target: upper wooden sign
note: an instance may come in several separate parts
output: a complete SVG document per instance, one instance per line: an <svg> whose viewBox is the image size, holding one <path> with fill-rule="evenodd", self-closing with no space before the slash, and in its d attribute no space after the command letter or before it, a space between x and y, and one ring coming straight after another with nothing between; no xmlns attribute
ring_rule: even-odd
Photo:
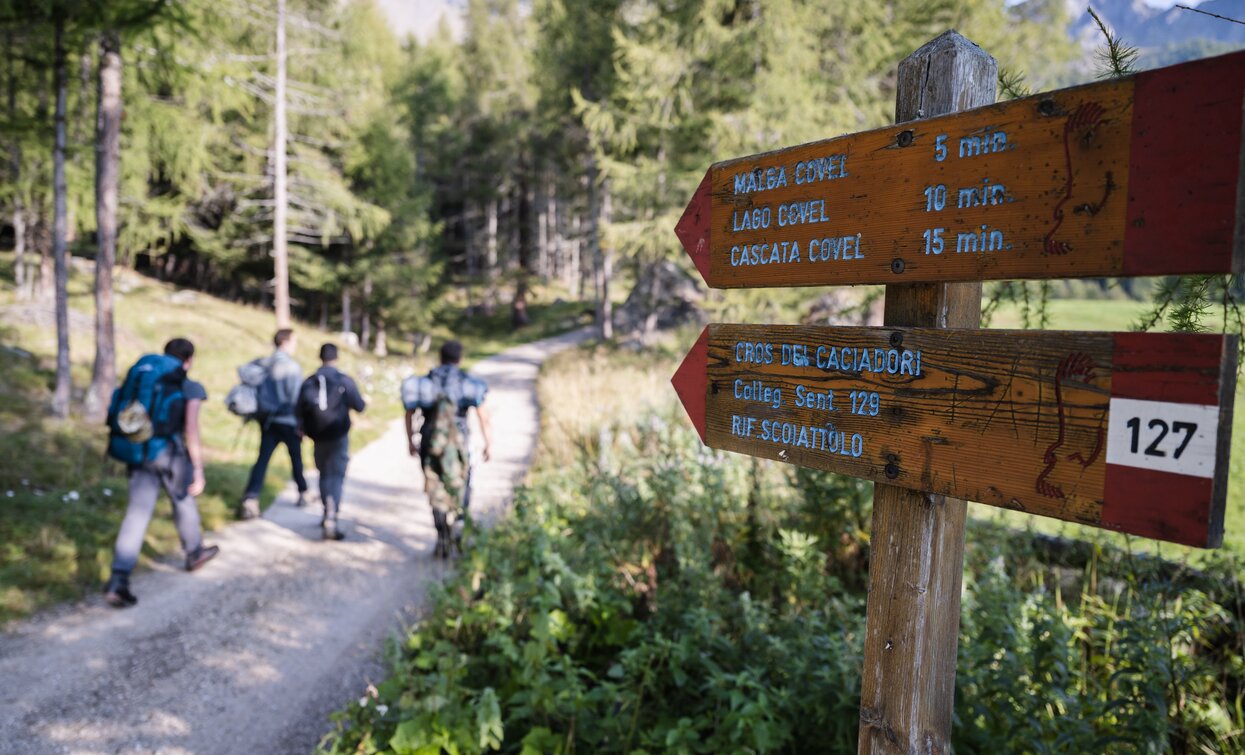
<svg viewBox="0 0 1245 755"><path fill-rule="evenodd" d="M710 446L1149 537L1204 547L1221 544L1238 343L1235 336L1205 335L743 325L708 325L672 381L703 440Z"/></svg>
<svg viewBox="0 0 1245 755"><path fill-rule="evenodd" d="M675 230L709 286L721 288L1242 272L1245 248L1242 128L1245 56L1242 52L994 105L715 164L709 170Z"/></svg>

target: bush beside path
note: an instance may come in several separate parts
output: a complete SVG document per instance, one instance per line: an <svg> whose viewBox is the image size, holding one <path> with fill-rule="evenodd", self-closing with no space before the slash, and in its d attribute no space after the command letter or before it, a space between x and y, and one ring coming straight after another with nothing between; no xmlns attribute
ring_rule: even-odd
<svg viewBox="0 0 1245 755"><path fill-rule="evenodd" d="M174 558L134 577L140 605L127 611L110 610L98 596L13 625L0 639L0 739L9 753L165 751L169 753L308 752L328 728L327 716L382 676L381 651L386 636L419 615L429 585L446 577L451 567L430 557L435 536L417 461L407 456L400 418L375 442L353 453L342 518L348 540L330 545L319 540L319 505L294 508L292 488L259 520L231 527L208 538L222 546L221 556L200 572L184 574ZM493 461L481 467L473 509L487 522L498 515L532 459L539 427L535 380L544 358L587 337L579 331L513 348L477 364L472 371L490 382L495 437Z"/></svg>

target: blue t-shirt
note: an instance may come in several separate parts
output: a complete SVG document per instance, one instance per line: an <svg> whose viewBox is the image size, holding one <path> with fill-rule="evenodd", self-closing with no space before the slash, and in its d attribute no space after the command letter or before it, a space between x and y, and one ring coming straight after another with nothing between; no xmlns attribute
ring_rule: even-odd
<svg viewBox="0 0 1245 755"><path fill-rule="evenodd" d="M205 387L200 383L187 378L183 384L183 395L187 401L194 400L206 401L208 397Z"/></svg>

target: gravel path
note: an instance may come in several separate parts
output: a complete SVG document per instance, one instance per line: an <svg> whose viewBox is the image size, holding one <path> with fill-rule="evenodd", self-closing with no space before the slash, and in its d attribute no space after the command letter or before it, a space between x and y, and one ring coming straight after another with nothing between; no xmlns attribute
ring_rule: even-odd
<svg viewBox="0 0 1245 755"><path fill-rule="evenodd" d="M198 573L186 574L173 560L136 575L133 586L141 604L124 612L108 608L99 597L43 614L0 635L0 753L307 753L330 727L326 716L383 676L382 651L387 637L419 616L429 583L446 577L448 566L431 556L435 536L417 462L407 456L399 419L380 440L353 454L346 486L341 524L349 539L338 544L320 541L318 504L301 510L292 505L292 488L259 520L234 525L208 539L222 546L222 555ZM539 430L534 378L545 357L585 337L579 332L512 349L478 364L473 372L489 382L494 428L494 456L478 473L474 507L487 521L504 509L514 485L529 465Z"/></svg>

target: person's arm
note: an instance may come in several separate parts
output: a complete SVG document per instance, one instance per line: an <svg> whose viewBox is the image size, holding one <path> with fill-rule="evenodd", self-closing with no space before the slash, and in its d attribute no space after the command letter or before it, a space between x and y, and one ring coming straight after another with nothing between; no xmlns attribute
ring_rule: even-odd
<svg viewBox="0 0 1245 755"><path fill-rule="evenodd" d="M192 481L187 492L192 496L199 496L205 489L205 482L199 421L199 417L202 401L198 399L191 399L186 402L185 431L184 435L186 447L192 466Z"/></svg>
<svg viewBox="0 0 1245 755"><path fill-rule="evenodd" d="M481 403L476 409L484 442L483 457L485 461L491 460L491 449L492 443L490 413L485 403Z"/></svg>
<svg viewBox="0 0 1245 755"><path fill-rule="evenodd" d="M418 455L418 447L413 439L414 432L413 423L413 419L416 409L407 409L405 416L405 423L406 435L408 442L408 449L409 455L413 457Z"/></svg>
<svg viewBox="0 0 1245 755"><path fill-rule="evenodd" d="M347 376L346 381L347 393L346 391L347 406L356 412L363 412L366 407L366 403L362 397L356 382Z"/></svg>

